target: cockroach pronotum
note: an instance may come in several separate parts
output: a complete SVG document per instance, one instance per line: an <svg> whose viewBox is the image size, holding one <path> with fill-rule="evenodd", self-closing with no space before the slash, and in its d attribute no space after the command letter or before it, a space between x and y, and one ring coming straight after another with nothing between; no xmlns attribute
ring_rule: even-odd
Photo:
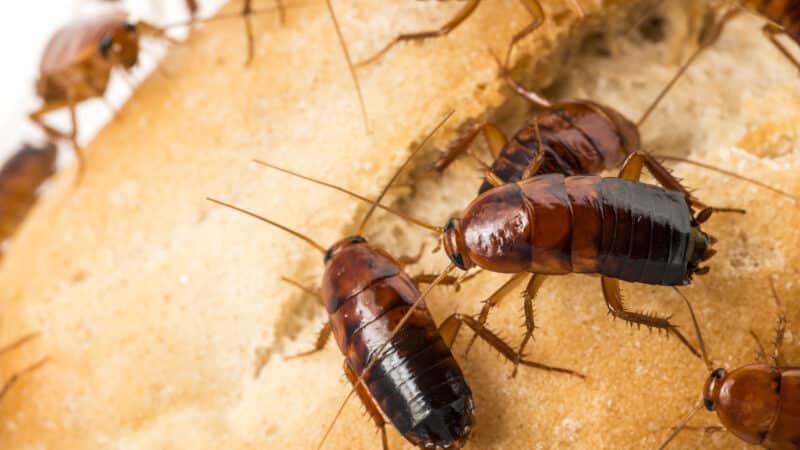
<svg viewBox="0 0 800 450"><path fill-rule="evenodd" d="M4 242L13 235L37 200L39 187L52 176L55 170L55 162L57 154L56 146L51 142L41 146L26 144L9 159L0 169L0 243Z"/></svg>
<svg viewBox="0 0 800 450"><path fill-rule="evenodd" d="M357 67L368 65L378 60L397 44L406 41L422 40L439 37L446 36L468 18L475 10L478 6L481 0L467 0L465 5L461 7L451 19L438 29L421 31L401 34L397 36L388 43L379 51L372 56L356 64ZM513 46L519 41L542 25L546 16L539 0L520 0L520 2L534 19L531 23L515 34L512 39L512 44L509 48L509 54ZM583 8L577 0L567 0L573 10L582 18L585 14Z"/></svg>
<svg viewBox="0 0 800 450"><path fill-rule="evenodd" d="M36 362L14 373L3 382L0 386L0 402L14 385L24 376L38 369L48 362L49 358L45 357ZM22 346L28 342L38 337L38 333L31 333L20 338L0 348L0 355L10 352Z"/></svg>
<svg viewBox="0 0 800 450"><path fill-rule="evenodd" d="M400 263L383 250L371 245L361 236L372 213L389 187L408 163L425 145L436 130L443 125L445 118L425 139L396 172L362 220L357 235L342 239L327 249L307 236L253 213L217 200L211 201L247 214L279 228L301 239L324 254L325 270L323 277L321 297L329 314L329 321L322 330L313 349L295 356L307 356L323 349L332 333L345 357L345 374L381 432L383 449L389 448L384 424L388 421L410 442L423 448L459 448L467 438L473 428L473 402L471 392L457 363L449 348L461 324L465 323L504 356L513 360L515 355L511 347L487 329L468 317L454 314L438 330L423 301L427 293L444 278L448 270L439 275L423 294L419 292L411 278L404 272ZM525 360L522 365L580 376L574 372ZM361 199L365 198L337 186L340 191Z"/></svg>
<svg viewBox="0 0 800 450"><path fill-rule="evenodd" d="M789 366L783 358L782 348L786 326L786 320L776 288L770 278L770 287L778 309L775 340L770 362L765 361L766 353L757 336L752 333L760 349L761 362L741 367L729 372L722 368L715 369L706 351L698 324L695 319L695 327L710 375L705 384L701 400L680 423L659 449L664 449L687 425L693 416L703 407L716 413L724 428L708 427L707 431L727 430L743 441L771 449L800 449L800 366Z"/></svg>

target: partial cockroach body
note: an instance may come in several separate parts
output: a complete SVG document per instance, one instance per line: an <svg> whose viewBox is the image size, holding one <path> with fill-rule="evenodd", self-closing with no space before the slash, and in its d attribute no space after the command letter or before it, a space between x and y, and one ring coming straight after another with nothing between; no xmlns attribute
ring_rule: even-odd
<svg viewBox="0 0 800 450"><path fill-rule="evenodd" d="M430 139L432 132L398 170L374 202L342 188L259 161L263 165L337 190L373 204L361 222L358 235L342 239L327 249L310 238L261 216L217 200L209 200L257 218L292 234L324 253L325 269L320 297L328 312L329 320L321 332L313 349L295 356L306 356L322 350L332 333L345 359L345 373L382 434L384 450L388 447L385 429L386 421L390 422L408 441L422 448L445 449L461 447L474 427L472 392L449 348L463 323L508 359L535 368L581 376L571 371L517 358L511 347L472 318L453 313L438 329L424 302L425 294L421 294L400 263L383 250L368 244L361 235L370 216L399 173ZM452 266L435 278L428 290L443 281ZM417 259L405 257L399 260L413 261ZM407 219L404 214L389 210ZM305 292L315 292L305 287Z"/></svg>
<svg viewBox="0 0 800 450"><path fill-rule="evenodd" d="M447 224L443 238L445 248L452 261L463 270L476 266L495 272L508 273L528 272L545 275L560 275L570 273L597 273L625 281L664 285L687 285L700 263L712 255L710 240L693 217L686 197L682 193L628 180L590 176L565 177L559 174L547 174L499 186L481 194L465 209L461 219L453 219Z"/></svg>
<svg viewBox="0 0 800 450"><path fill-rule="evenodd" d="M323 276L322 294L330 319L330 326L336 341L345 357L345 371L362 378L370 397L361 399L366 403L372 401L403 437L421 448L460 448L473 427L473 402L471 392L457 363L424 304L417 307L413 314L394 335L382 353L377 354L404 315L421 295L410 278L393 258L383 251L367 244L364 238L358 236L341 240L325 253L326 269ZM374 367L366 374L365 369L374 357Z"/></svg>
<svg viewBox="0 0 800 450"><path fill-rule="evenodd" d="M770 287L778 307L778 315L776 335L773 351L768 362L763 347L755 334L752 334L761 350L761 362L744 366L729 372L722 368L712 369L713 365L707 354L699 326L695 323L695 327L706 364L711 372L704 386L702 399L679 425L659 449L664 449L679 432L684 429L697 411L704 407L709 411L716 412L723 427L743 441L770 449L791 450L800 450L800 366L788 366L781 355L786 322L774 284L770 278ZM719 427L707 427L707 430L717 431Z"/></svg>
<svg viewBox="0 0 800 450"><path fill-rule="evenodd" d="M55 162L57 154L56 146L50 142L40 148L26 144L6 162L0 170L0 242L4 241L14 234L38 198L37 191L41 185L51 177L55 171Z"/></svg>

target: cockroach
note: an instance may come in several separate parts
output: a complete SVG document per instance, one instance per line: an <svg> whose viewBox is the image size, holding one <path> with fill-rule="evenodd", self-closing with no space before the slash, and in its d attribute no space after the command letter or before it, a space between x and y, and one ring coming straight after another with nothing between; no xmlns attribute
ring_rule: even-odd
<svg viewBox="0 0 800 450"><path fill-rule="evenodd" d="M50 360L47 356L34 363L13 374L4 381L0 386L0 402L14 385L24 376L36 370L44 365ZM38 333L31 333L20 338L0 348L0 355L10 352L22 346L28 342L38 337Z"/></svg>
<svg viewBox="0 0 800 450"><path fill-rule="evenodd" d="M783 358L782 348L786 326L786 320L776 288L770 278L770 287L778 309L774 346L770 361L766 361L766 353L757 336L751 332L760 349L760 361L728 372L722 368L715 369L705 349L700 329L695 319L695 327L707 367L710 373L703 390L702 399L680 423L659 449L664 449L687 425L690 420L702 407L716 413L724 428L745 442L771 449L800 449L800 366L789 366ZM706 431L719 431L720 427L708 427Z"/></svg>
<svg viewBox="0 0 800 450"><path fill-rule="evenodd" d="M361 236L373 211L401 171L444 123L445 118L425 139L398 170L362 219L357 235L341 239L329 248L298 232L241 208L213 199L208 200L251 216L277 227L299 238L323 253L325 266L321 296L329 315L329 321L322 330L313 349L295 356L307 356L322 350L332 334L345 357L344 370L359 397L381 432L383 449L389 448L385 427L388 420L410 443L420 447L436 449L460 448L473 428L473 402L470 389L450 349L450 344L461 323L465 323L504 356L511 359L514 353L511 347L490 331L470 318L457 315L452 316L438 329L423 301L427 293L444 278L448 271L442 272L422 295L400 263L383 250L370 244ZM524 360L524 365L547 370L577 375L571 371ZM361 199L365 198L339 187L335 189Z"/></svg>
<svg viewBox="0 0 800 450"><path fill-rule="evenodd" d="M477 267L494 272L515 274L507 285L531 272L527 286L523 292L526 331L518 352L522 354L534 331L533 301L546 276L573 273L600 274L603 294L610 314L629 323L673 332L697 357L698 352L667 318L626 310L619 288L619 280L669 286L688 285L693 276L707 273L709 269L700 264L713 256L714 238L702 231L701 226L715 212L745 212L740 210L704 206L695 214L698 204L682 185L650 155L638 151L628 155L618 178L604 178L597 176L566 176L559 174L539 175L500 185L482 193L465 208L461 219L451 219L443 230L442 243L453 264L463 270ZM638 182L643 166L647 168L664 188ZM489 309L498 303L502 297L492 294L479 317L479 323L485 323ZM545 158L538 157L530 170L534 174Z"/></svg>
<svg viewBox="0 0 800 450"><path fill-rule="evenodd" d="M375 62L387 53L393 46L406 41L416 41L445 36L455 29L471 15L482 0L467 0L464 6L459 9L454 16L438 29L399 34L379 51L370 57L356 64L356 67L366 66ZM520 0L520 2L534 19L531 23L515 34L512 40L512 46L543 24L546 16L539 0ZM582 18L585 14L581 4L576 0L567 0L572 9Z"/></svg>
<svg viewBox="0 0 800 450"><path fill-rule="evenodd" d="M54 174L57 151L56 146L52 143L47 143L39 147L27 143L9 159L0 170L0 242L4 242L15 233L38 198L37 192L40 186Z"/></svg>

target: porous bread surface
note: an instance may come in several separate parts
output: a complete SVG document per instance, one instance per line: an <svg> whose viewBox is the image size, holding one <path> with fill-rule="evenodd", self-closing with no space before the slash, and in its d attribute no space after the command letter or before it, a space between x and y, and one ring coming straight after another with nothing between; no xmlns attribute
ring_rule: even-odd
<svg viewBox="0 0 800 450"><path fill-rule="evenodd" d="M21 230L0 267L0 343L37 330L38 340L0 358L3 378L46 355L51 362L19 382L0 403L0 445L5 449L213 449L314 448L349 389L335 344L312 356L291 361L283 358L309 347L326 317L314 299L279 279L283 275L316 286L323 269L320 253L279 230L205 201L207 195L227 200L295 228L327 246L353 231L367 207L338 193L251 164L258 158L339 184L367 196L375 196L409 152L450 108L456 112L431 145L442 150L469 119L489 119L511 134L531 111L497 78L497 68L487 48L502 54L510 37L530 20L519 1L484 2L470 19L446 38L399 46L379 62L359 71L372 130L366 135L350 79L325 6L315 1L290 10L285 27L273 15L255 18L256 56L246 69L243 25L239 20L210 23L193 33L187 43L172 49L163 64L167 76L155 72L87 148L87 173L80 187L72 189L73 170L64 171ZM475 395L477 424L470 441L471 448L655 448L699 397L708 371L674 339L628 326L607 316L597 277L574 275L548 278L536 300L536 333L528 358L586 373L586 380L524 368L510 380L511 366L481 342L464 358L464 336L454 350ZM744 14L731 23L719 43L702 57L643 127L643 143L648 150L703 160L800 194L800 77L761 34L759 20ZM744 207L748 215L716 215L703 228L720 239L710 272L683 291L693 301L715 363L732 368L755 360L752 330L768 345L773 338L776 309L767 282L773 276L789 320L785 349L788 360L800 365L800 313L798 205L762 189L689 166L671 165L707 204ZM591 98L636 119L693 48L704 8L693 0L665 2L663 28L648 24L651 40L629 25L640 17L638 1L582 1L588 16L582 23L561 1L542 1L550 19L517 52L514 77L556 99ZM369 55L397 32L440 24L459 7L458 2L338 2L334 2L355 60ZM440 177L426 171L435 154L428 151L390 192L388 202L438 225L459 212L476 193L480 182L474 163L465 158ZM398 256L427 249L423 260L407 269L411 274L438 271L448 263L442 252L431 254L435 236L378 211L366 236ZM483 273L460 289L435 288L426 303L439 322L454 311L473 313L506 276ZM380 448L379 435L356 401L350 400L327 441L326 448ZM628 306L671 316L694 341L686 308L670 288L623 284ZM514 293L493 312L488 324L516 346L522 334L521 302ZM729 434L682 433L672 448L747 448ZM393 430L388 431L391 449L411 447ZM718 424L715 415L701 412L693 425ZM487 160L489 155L479 142L475 151Z"/></svg>

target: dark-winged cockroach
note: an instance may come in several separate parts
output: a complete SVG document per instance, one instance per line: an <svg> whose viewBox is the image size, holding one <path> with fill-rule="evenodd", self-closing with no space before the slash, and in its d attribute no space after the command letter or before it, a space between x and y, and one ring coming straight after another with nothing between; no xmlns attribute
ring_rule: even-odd
<svg viewBox="0 0 800 450"><path fill-rule="evenodd" d="M400 34L388 43L379 51L372 56L356 64L356 66L363 66L368 65L378 60L397 44L406 41L422 40L439 37L446 36L468 18L475 10L481 2L481 0L467 0L464 6L459 9L456 14L441 27L437 29ZM520 0L520 2L534 19L531 23L515 34L512 40L512 46L541 26L544 21L546 16L539 0ZM580 3L576 0L567 0L571 7L580 17L584 17L584 11ZM508 48L510 54L511 47Z"/></svg>
<svg viewBox="0 0 800 450"><path fill-rule="evenodd" d="M695 327L710 375L706 381L701 400L673 431L659 449L664 449L687 425L696 412L703 407L710 411L715 411L724 428L745 442L771 449L800 449L800 366L788 366L782 355L782 348L786 325L786 321L776 289L770 278L770 287L778 308L778 317L773 351L768 361L763 347L755 334L751 332L760 349L761 361L728 372L722 368L715 369L705 349L699 327L695 320ZM720 427L707 427L707 431L719 431Z"/></svg>
<svg viewBox="0 0 800 450"><path fill-rule="evenodd" d="M707 220L714 211L744 211L704 207L695 215L693 209L699 206L679 182L655 160L645 153L635 152L627 158L618 178L603 178L596 176L564 176L560 174L540 175L497 186L484 192L468 205L460 219L450 219L441 240L452 263L464 271L477 266L489 271L514 274L516 278L532 273L523 294L526 332L517 354L522 354L534 331L533 300L546 276L573 273L596 273L602 275L602 288L609 313L630 323L665 330L674 334L698 357L698 352L667 318L626 310L619 289L619 280L671 286L688 284L694 274L705 274L709 269L700 265L715 253L712 247L714 239L701 230L700 224ZM664 188L638 182L644 165ZM479 322L484 324L490 308L499 303L501 296L492 295L479 316ZM540 156L530 170L534 174L544 159Z"/></svg>
<svg viewBox="0 0 800 450"><path fill-rule="evenodd" d="M45 357L15 373L8 377L0 386L0 402L13 386L24 376L38 369L48 362L49 358ZM0 355L10 352L22 346L28 342L38 337L38 333L31 333L20 338L0 348Z"/></svg>
<svg viewBox="0 0 800 450"><path fill-rule="evenodd" d="M257 218L300 238L324 254L325 269L321 295L329 315L329 321L321 332L314 349L296 356L305 356L322 350L332 333L345 357L345 373L374 421L381 431L383 449L388 448L385 426L387 420L410 442L423 448L440 449L461 447L473 428L473 402L471 392L449 348L457 324L466 323L504 356L512 358L514 351L498 337L471 319L456 315L447 320L439 331L424 303L424 296L445 277L447 270L438 276L424 294L420 293L411 279L403 270L401 264L384 251L367 243L361 235L372 213L389 187L408 163L424 146L433 134L434 130L400 167L362 219L358 235L344 238L327 249L307 236L247 211L216 200L210 200ZM523 361L524 365L567 373L572 371L542 365L531 361ZM365 198L339 187L335 188L360 199Z"/></svg>
<svg viewBox="0 0 800 450"><path fill-rule="evenodd" d="M0 243L4 242L15 233L38 198L37 191L41 185L51 177L55 171L55 162L57 154L56 146L51 142L39 147L26 144L9 159L0 170Z"/></svg>

